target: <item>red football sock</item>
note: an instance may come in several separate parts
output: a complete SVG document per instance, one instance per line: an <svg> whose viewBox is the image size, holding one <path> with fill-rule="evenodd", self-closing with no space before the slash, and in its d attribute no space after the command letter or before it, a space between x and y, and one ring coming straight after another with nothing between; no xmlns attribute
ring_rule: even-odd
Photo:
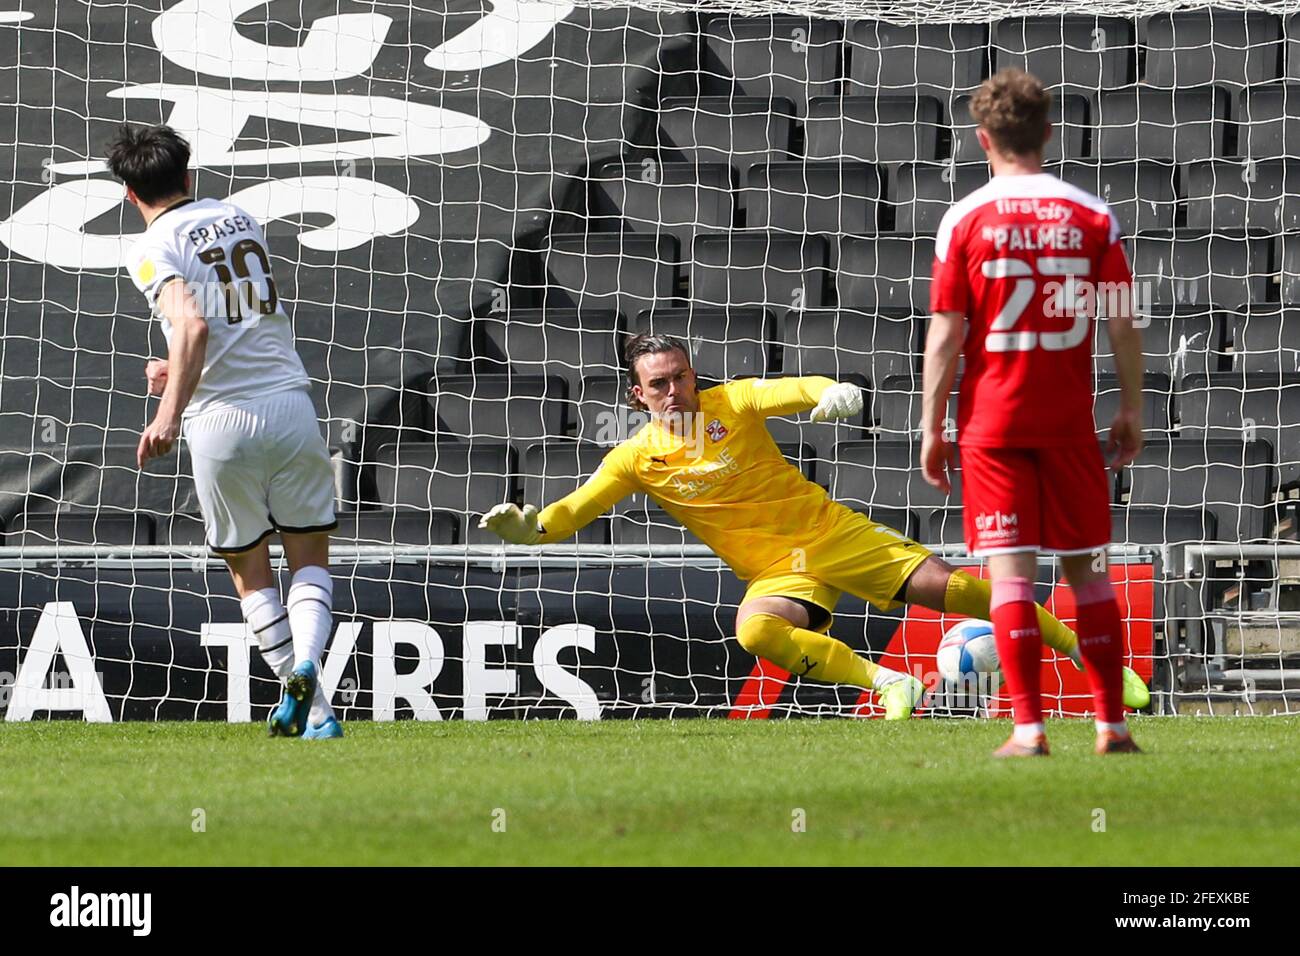
<svg viewBox="0 0 1300 956"><path fill-rule="evenodd" d="M1012 701L1015 724L1039 723L1043 720L1041 698L1041 670L1042 644L1031 582L1026 578L1015 577L993 581L990 605L991 617L1002 670Z"/></svg>
<svg viewBox="0 0 1300 956"><path fill-rule="evenodd" d="M1123 633L1122 620L1111 582L1102 578L1075 589L1078 619L1079 648L1094 699L1098 720L1113 724L1122 723L1125 719L1122 697Z"/></svg>

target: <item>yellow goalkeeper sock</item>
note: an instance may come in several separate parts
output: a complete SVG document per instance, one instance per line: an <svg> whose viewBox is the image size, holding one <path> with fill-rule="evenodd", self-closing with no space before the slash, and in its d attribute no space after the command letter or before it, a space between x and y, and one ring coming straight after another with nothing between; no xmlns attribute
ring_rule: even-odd
<svg viewBox="0 0 1300 956"><path fill-rule="evenodd" d="M759 612L746 618L738 630L737 637L742 647L749 652L772 662L797 676L830 683L850 684L869 689L873 688L876 676L886 670L873 662L857 654L844 643L827 635L797 627L779 616Z"/></svg>
<svg viewBox="0 0 1300 956"><path fill-rule="evenodd" d="M948 581L945 598L945 611L964 615L984 620L990 620L991 582L977 578L961 570L954 570ZM1078 641L1076 633L1040 605L1036 605L1037 619L1043 643L1065 656L1078 660Z"/></svg>

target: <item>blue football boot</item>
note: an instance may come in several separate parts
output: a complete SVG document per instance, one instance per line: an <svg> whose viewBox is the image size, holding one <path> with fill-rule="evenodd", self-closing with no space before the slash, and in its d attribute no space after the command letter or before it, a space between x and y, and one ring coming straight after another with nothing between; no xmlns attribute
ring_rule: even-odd
<svg viewBox="0 0 1300 956"><path fill-rule="evenodd" d="M306 661L295 667L287 681L281 703L272 711L268 721L268 731L270 736L300 737L308 728L308 716L317 685L317 671L314 663Z"/></svg>
<svg viewBox="0 0 1300 956"><path fill-rule="evenodd" d="M309 727L303 734L303 739L336 739L345 736L341 723L332 715L319 725Z"/></svg>

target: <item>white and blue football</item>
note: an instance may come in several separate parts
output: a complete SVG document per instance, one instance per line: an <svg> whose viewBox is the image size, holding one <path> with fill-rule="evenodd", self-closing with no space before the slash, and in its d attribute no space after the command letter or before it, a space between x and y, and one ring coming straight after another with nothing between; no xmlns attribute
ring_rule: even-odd
<svg viewBox="0 0 1300 956"><path fill-rule="evenodd" d="M954 683L960 683L970 680L974 675L999 672L1000 664L992 624L986 621L975 619L966 619L948 629L941 641L937 653L937 663L940 674L944 680Z"/></svg>

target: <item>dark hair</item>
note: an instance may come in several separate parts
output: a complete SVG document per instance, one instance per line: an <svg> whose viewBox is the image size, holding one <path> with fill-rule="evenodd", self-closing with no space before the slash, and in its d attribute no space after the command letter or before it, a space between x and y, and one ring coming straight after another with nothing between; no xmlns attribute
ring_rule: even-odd
<svg viewBox="0 0 1300 956"><path fill-rule="evenodd" d="M107 150L107 163L113 174L134 191L143 202L151 203L186 192L186 178L191 152L188 141L167 125L144 127L123 124Z"/></svg>
<svg viewBox="0 0 1300 956"><path fill-rule="evenodd" d="M1036 77L1015 68L1004 68L983 82L972 98L970 104L970 115L986 132L999 151L1019 155L1042 152L1046 138L1051 97Z"/></svg>
<svg viewBox="0 0 1300 956"><path fill-rule="evenodd" d="M647 334L634 335L624 346L623 357L627 369L628 381L626 400L634 410L645 410L645 405L635 397L632 388L640 384L636 366L639 359L643 356L651 354L659 354L674 351L680 351L689 365L692 359L689 350L684 342L672 336Z"/></svg>

